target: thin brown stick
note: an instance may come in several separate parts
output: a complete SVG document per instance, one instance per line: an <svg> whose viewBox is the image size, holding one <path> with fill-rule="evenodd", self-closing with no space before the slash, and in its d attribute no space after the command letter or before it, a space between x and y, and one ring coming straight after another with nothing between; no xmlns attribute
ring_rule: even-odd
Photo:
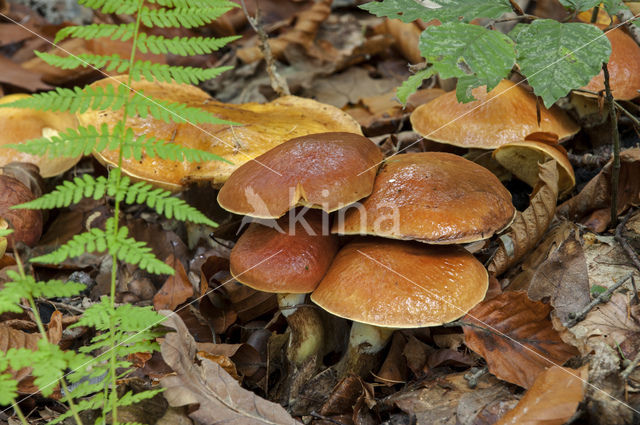
<svg viewBox="0 0 640 425"><path fill-rule="evenodd" d="M245 15L250 25L258 35L260 41L259 46L261 52L266 61L266 70L269 76L272 89L280 96L290 95L290 91L286 81L277 71L275 64L275 60L273 56L266 32L260 23L260 8L257 9L255 17L250 16L246 7L245 0L241 0L241 5Z"/></svg>
<svg viewBox="0 0 640 425"><path fill-rule="evenodd" d="M627 256L631 261L636 268L640 271L640 259L637 254L633 248L629 243L624 235L623 230L632 214L630 211L624 218L616 228L615 234L615 238L621 246L625 252ZM634 301L638 304L640 300L638 297L637 288L635 287L635 283L632 278L633 287L634 291Z"/></svg>
<svg viewBox="0 0 640 425"><path fill-rule="evenodd" d="M639 352L629 365L625 369L621 374L622 379L626 381L632 373L640 363L640 352Z"/></svg>
<svg viewBox="0 0 640 425"><path fill-rule="evenodd" d="M620 144L617 115L615 109L615 105L610 86L610 79L607 64L603 62L604 83L607 103L609 108L609 114L611 119L613 147L613 158L611 190L611 222L612 226L616 226L617 222L617 214L618 192L619 177L621 165L620 164Z"/></svg>
<svg viewBox="0 0 640 425"><path fill-rule="evenodd" d="M570 320L563 325L567 328L570 328L574 326L579 322L583 320L590 311L598 305L608 301L613 293L628 280L633 277L633 272L628 274L624 277L616 282L604 292L597 297L593 300L578 313L570 313Z"/></svg>

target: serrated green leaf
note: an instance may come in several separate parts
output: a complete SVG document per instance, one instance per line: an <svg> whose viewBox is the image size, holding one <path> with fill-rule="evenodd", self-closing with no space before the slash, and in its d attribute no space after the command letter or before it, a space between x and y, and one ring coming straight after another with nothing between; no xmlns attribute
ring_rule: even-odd
<svg viewBox="0 0 640 425"><path fill-rule="evenodd" d="M572 90L586 85L592 77L599 73L603 62L608 61L611 51L610 42L596 26L582 23L562 23L547 19L541 19L535 21L519 32L517 39L517 61L521 71L527 78L529 83L534 88L534 93L542 98L546 107L550 107L560 98L565 96Z"/></svg>
<svg viewBox="0 0 640 425"><path fill-rule="evenodd" d="M434 75L434 70L430 67L416 73L403 82L401 86L397 88L396 94L399 100L403 105L406 104L408 98L411 94L415 93L420 86L424 80Z"/></svg>
<svg viewBox="0 0 640 425"><path fill-rule="evenodd" d="M476 18L497 18L513 10L508 0L429 0L434 6L430 7L413 0L384 0L380 2L372 1L359 7L377 16L383 16L395 19L399 19L406 23L421 19L426 22L436 19L443 23L453 21L469 22Z"/></svg>
<svg viewBox="0 0 640 425"><path fill-rule="evenodd" d="M587 10L599 5L602 0L558 0L565 8L575 11L579 11L578 12Z"/></svg>
<svg viewBox="0 0 640 425"><path fill-rule="evenodd" d="M470 89L486 85L489 91L508 75L515 63L515 51L514 42L507 36L499 32L475 25L454 22L450 22L439 26L428 27L421 35L419 43L420 52L442 78L450 78L454 77L459 79L457 95L459 101L466 102L473 100Z"/></svg>

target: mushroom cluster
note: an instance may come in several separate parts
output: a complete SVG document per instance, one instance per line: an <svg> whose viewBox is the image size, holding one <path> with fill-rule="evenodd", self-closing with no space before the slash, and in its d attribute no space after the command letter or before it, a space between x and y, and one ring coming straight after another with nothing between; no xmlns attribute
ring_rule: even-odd
<svg viewBox="0 0 640 425"><path fill-rule="evenodd" d="M400 154L384 159L379 148L366 137L349 133L321 133L291 139L239 167L229 178L218 194L218 203L229 211L258 219L241 236L230 254L231 271L237 280L259 290L278 293L279 305L290 326L291 335L288 351L290 361L299 366L322 353L324 329L317 309L304 304L305 294L311 293L311 300L327 312L353 321L346 354L336 366L340 373L351 372L363 375L369 373L374 362L395 329L435 326L460 318L484 298L488 285L488 274L483 265L459 244L486 239L509 226L515 214L510 194L490 171L457 155L435 152ZM346 244L339 249L338 235L359 235L344 238Z"/></svg>

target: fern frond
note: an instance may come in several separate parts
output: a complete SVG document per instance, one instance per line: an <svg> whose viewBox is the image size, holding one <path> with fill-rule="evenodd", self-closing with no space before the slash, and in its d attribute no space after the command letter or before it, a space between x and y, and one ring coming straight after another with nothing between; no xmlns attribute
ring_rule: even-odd
<svg viewBox="0 0 640 425"><path fill-rule="evenodd" d="M4 373L0 375L0 405L5 406L9 405L13 403L17 396L17 388L18 382L10 374Z"/></svg>
<svg viewBox="0 0 640 425"><path fill-rule="evenodd" d="M77 39L82 39L89 40L101 38L110 38L113 40L127 41L133 37L135 32L135 25L131 23L118 25L112 24L94 24L83 26L71 26L61 29L56 35L54 43L58 43L65 38L70 37Z"/></svg>
<svg viewBox="0 0 640 425"><path fill-rule="evenodd" d="M189 7L203 7L210 6L213 2L210 0L148 0L149 3L157 4L161 6L168 7L184 8Z"/></svg>
<svg viewBox="0 0 640 425"><path fill-rule="evenodd" d="M150 114L154 117L166 122L172 122L183 123L188 121L192 123L206 123L226 125L238 125L235 123L220 119L203 109L188 106L180 103L154 99L146 96L142 92L138 92L131 96L128 89L125 85L121 84L116 86L110 85L103 87L86 86L82 88L77 87L73 89L57 88L56 90L38 94L6 104L0 104L0 108L7 107L28 108L41 110L64 111L75 113L83 113L89 109L98 110L110 109L115 110L121 109L129 97L127 116L132 117L138 115L144 118Z"/></svg>
<svg viewBox="0 0 640 425"><path fill-rule="evenodd" d="M32 374L35 378L34 382L38 387L41 393L45 396L51 395L56 387L56 383L62 378L68 365L66 359L68 356L55 344L50 343L45 339L40 339L37 343L37 350L33 351L24 348L18 349L11 349L7 352L7 356L13 369L18 370L29 366L32 370Z"/></svg>
<svg viewBox="0 0 640 425"><path fill-rule="evenodd" d="M168 39L162 36L148 35L145 33L140 33L138 40L138 49L143 53L151 52L157 54L172 54L184 56L208 54L218 50L227 44L241 37L239 36L230 36L219 38L191 37L176 37Z"/></svg>
<svg viewBox="0 0 640 425"><path fill-rule="evenodd" d="M106 14L125 14L130 15L136 12L138 5L138 0L78 0L78 3L86 7L94 9Z"/></svg>
<svg viewBox="0 0 640 425"><path fill-rule="evenodd" d="M164 391L164 388L159 388L161 389L148 390L140 392L135 394L130 391L126 393L117 401L120 406L126 406L138 403L144 400L152 398L156 395Z"/></svg>
<svg viewBox="0 0 640 425"><path fill-rule="evenodd" d="M117 234L113 235L114 218L107 220L106 231L94 228L87 232L75 236L56 250L50 253L32 259L33 262L48 263L60 263L71 257L78 256L86 252L107 252L120 260L133 265L138 265L142 269L154 274L173 274L174 270L169 266L155 257L148 246L144 243L128 237L128 228L120 227Z"/></svg>
<svg viewBox="0 0 640 425"><path fill-rule="evenodd" d="M136 61L134 65L130 70L130 61L115 54L108 56L85 54L64 57L36 51L36 55L49 64L62 69L72 69L80 67L87 67L104 68L109 72L123 73L129 71L134 81L138 81L144 78L151 81L155 80L166 82L174 81L178 83L195 84L215 78L232 67L228 66L213 68L205 68L174 66L163 64L157 64L150 61Z"/></svg>
<svg viewBox="0 0 640 425"><path fill-rule="evenodd" d="M162 159L177 161L199 162L215 160L232 164L230 161L210 152L186 147L180 144L167 141L144 135L135 139L131 133L131 137L126 137L122 146L123 152L123 157L128 159L132 157L138 160L142 158L142 153L152 158L157 156Z"/></svg>
<svg viewBox="0 0 640 425"><path fill-rule="evenodd" d="M219 0L214 3L213 7L181 7L173 9L152 9L144 7L141 12L140 17L142 23L148 27L158 27L162 28L169 27L175 27L192 28L202 26L210 23L228 11L239 5L225 0Z"/></svg>

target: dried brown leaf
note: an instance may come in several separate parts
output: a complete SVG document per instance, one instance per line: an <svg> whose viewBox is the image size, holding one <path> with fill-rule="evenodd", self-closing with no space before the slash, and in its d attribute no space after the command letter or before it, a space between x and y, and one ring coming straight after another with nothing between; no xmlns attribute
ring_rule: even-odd
<svg viewBox="0 0 640 425"><path fill-rule="evenodd" d="M497 276L501 274L509 268L517 263L530 251L536 246L543 236L555 214L558 191L558 172L556 162L552 160L539 165L539 180L531 196L530 205L522 214L518 213L508 232L500 238L501 244L488 267L489 272Z"/></svg>
<svg viewBox="0 0 640 425"><path fill-rule="evenodd" d="M267 424L280 425L299 425L286 411L282 406L263 399L251 392L244 389L218 364L196 354L196 345L183 322L177 315L164 310L167 320L162 324L177 331L168 334L160 347L164 360L177 374L163 378L160 382L166 390L163 394L172 407L199 404L199 408L191 413L190 417L202 423L214 424L227 423L240 423L244 425L263 425Z"/></svg>
<svg viewBox="0 0 640 425"><path fill-rule="evenodd" d="M608 211L611 201L611 185L612 161L609 161L597 176L587 183L580 193L565 202L558 207L558 214L565 216L572 220L578 220L594 231L599 232L605 230L609 224L610 218ZM618 200L617 211L619 215L631 206L640 205L640 148L631 148L620 153L620 172L618 188Z"/></svg>
<svg viewBox="0 0 640 425"><path fill-rule="evenodd" d="M379 30L394 37L394 46L404 58L413 64L417 64L423 62L424 60L418 47L418 43L422 30L415 22L409 23L405 23L397 19L388 19L380 26Z"/></svg>
<svg viewBox="0 0 640 425"><path fill-rule="evenodd" d="M173 310L178 306L194 295L193 287L189 280L182 262L176 259L174 255L170 255L165 262L175 269L175 274L167 279L160 290L153 298L153 303L156 310Z"/></svg>
<svg viewBox="0 0 640 425"><path fill-rule="evenodd" d="M529 298L533 300L549 299L550 304L555 308L554 313L563 322L568 321L570 313L577 313L590 302L589 280L587 263L578 234L574 232L554 251L550 253L549 257L537 268L532 277L528 292Z"/></svg>
<svg viewBox="0 0 640 425"><path fill-rule="evenodd" d="M26 70L11 60L3 56L0 56L0 66L2 69L2 73L0 73L0 82L15 86L32 92L40 90L46 90L54 88L41 80L42 74L35 72Z"/></svg>
<svg viewBox="0 0 640 425"><path fill-rule="evenodd" d="M584 387L587 369L583 368L578 370L553 366L539 376L514 409L510 411L499 420L495 425L561 425L567 422L575 413L579 404L584 398Z"/></svg>
<svg viewBox="0 0 640 425"><path fill-rule="evenodd" d="M552 307L544 303L530 300L524 292L508 291L492 299L481 303L475 307L462 319L473 326L463 326L466 345L485 359L491 372L499 378L526 388L531 386L539 374L554 364L562 364L578 353L575 348L564 343L554 329L548 317Z"/></svg>

